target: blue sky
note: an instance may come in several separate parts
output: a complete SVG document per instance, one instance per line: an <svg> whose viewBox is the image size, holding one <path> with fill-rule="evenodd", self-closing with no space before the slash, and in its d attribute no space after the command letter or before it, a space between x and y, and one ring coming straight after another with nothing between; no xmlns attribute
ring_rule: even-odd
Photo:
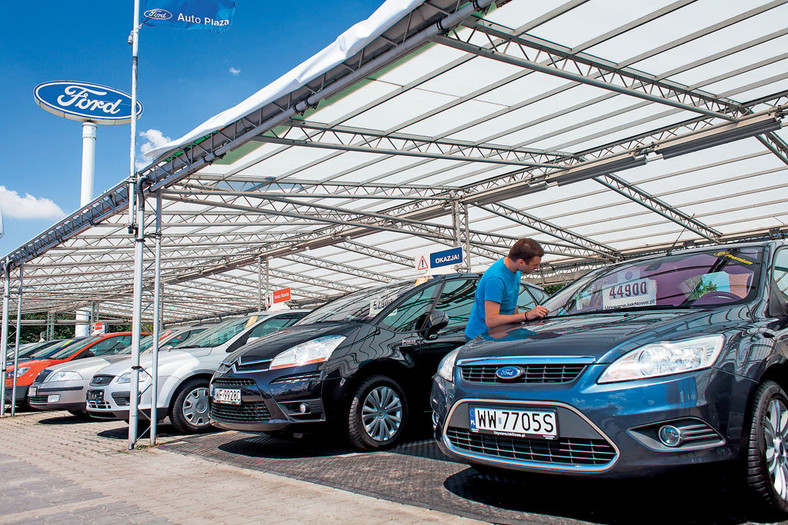
<svg viewBox="0 0 788 525"><path fill-rule="evenodd" d="M81 176L81 123L49 114L35 104L32 89L42 81L71 80L96 83L131 92L131 46L126 42L132 25L133 0L46 0L38 2L12 2L4 5L5 24L0 39L0 102L5 125L0 128L0 141L6 148L0 176L0 204L6 233L0 240L0 256L6 255L79 207ZM272 2L261 0L236 0L237 7L231 28L224 33L144 27L140 36L139 97L145 110L138 122L138 149L158 137L178 138L215 114L238 103L322 49L353 24L370 16L383 0ZM128 177L130 125L99 125L97 134L94 194L100 194Z"/></svg>

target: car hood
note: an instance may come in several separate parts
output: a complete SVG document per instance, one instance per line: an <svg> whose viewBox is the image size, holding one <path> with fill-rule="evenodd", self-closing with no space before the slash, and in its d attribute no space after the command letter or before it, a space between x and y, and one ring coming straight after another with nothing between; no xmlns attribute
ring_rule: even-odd
<svg viewBox="0 0 788 525"><path fill-rule="evenodd" d="M77 360L63 363L49 367L50 370L57 371L75 371L89 379L87 374L91 374L111 364L129 359L129 355L112 355L110 356L101 356Z"/></svg>
<svg viewBox="0 0 788 525"><path fill-rule="evenodd" d="M719 334L753 321L747 307L736 307L696 310L601 313L547 318L527 324L503 327L489 331L466 344L460 352L459 359L526 356L577 357L586 357L600 363L609 363L629 351L646 344L662 341L675 341L708 335Z"/></svg>
<svg viewBox="0 0 788 525"><path fill-rule="evenodd" d="M158 367L160 375L167 375L169 370L177 368L186 364L198 364L201 357L210 356L212 348L206 349L195 349L188 351L171 350L159 352ZM122 374L130 370L132 365L132 359L128 357L119 361L113 363L101 370L102 374L117 376ZM140 366L149 370L152 364L152 353L146 353L140 356Z"/></svg>
<svg viewBox="0 0 788 525"><path fill-rule="evenodd" d="M321 337L331 335L343 335L352 340L351 334L355 333L365 323L351 322L329 322L295 326L292 326L267 335L244 346L232 354L226 361L231 361L241 357L245 360L269 359L286 350L298 344Z"/></svg>

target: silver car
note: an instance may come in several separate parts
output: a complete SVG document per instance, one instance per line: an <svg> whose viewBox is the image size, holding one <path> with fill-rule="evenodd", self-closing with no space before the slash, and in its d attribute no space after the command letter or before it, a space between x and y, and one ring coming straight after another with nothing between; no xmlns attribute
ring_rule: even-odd
<svg viewBox="0 0 788 525"><path fill-rule="evenodd" d="M309 310L287 310L278 312L263 312L232 319L219 324L199 335L186 345L159 353L157 401L156 414L160 420L168 417L177 431L184 433L196 432L209 427L208 398L208 388L210 379L227 354L236 350L248 342L272 332L289 326L305 315ZM95 418L129 420L129 413L132 370L132 359L126 359L108 366L94 375L86 395L88 413ZM140 388L139 410L147 419L152 415L151 376L152 354L140 357L140 365L144 370L139 373Z"/></svg>
<svg viewBox="0 0 788 525"><path fill-rule="evenodd" d="M85 394L90 380L96 372L116 362L128 359L131 351L131 345L117 348L114 352L95 357L77 360L60 364L44 369L36 378L29 390L30 407L41 410L66 410L79 417L87 417ZM164 332L160 338L160 350L165 350L184 343L192 337L206 330L208 326L194 326L168 330ZM150 335L141 340L140 350L145 351L151 348L153 341Z"/></svg>

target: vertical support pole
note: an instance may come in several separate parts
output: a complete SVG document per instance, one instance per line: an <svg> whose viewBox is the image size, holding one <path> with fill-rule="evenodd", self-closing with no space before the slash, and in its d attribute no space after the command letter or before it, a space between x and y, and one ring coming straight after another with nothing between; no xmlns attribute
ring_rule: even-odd
<svg viewBox="0 0 788 525"><path fill-rule="evenodd" d="M128 446L129 451L133 449L137 441L139 400L140 350L142 302L142 277L144 262L144 210L145 201L141 191L137 197L136 231L134 257L134 271L132 317L132 357L129 423Z"/></svg>
<svg viewBox="0 0 788 525"><path fill-rule="evenodd" d="M155 241L155 267L154 290L154 311L152 355L152 361L151 414L150 439L150 446L155 446L157 433L158 412L157 408L158 404L158 364L159 358L158 354L159 348L161 300L160 292L161 286L161 248L162 230L161 232L162 202L161 193L157 192L156 198Z"/></svg>
<svg viewBox="0 0 788 525"><path fill-rule="evenodd" d="M5 405L6 399L5 395L6 389L5 385L6 379L6 366L8 329L9 313L10 289L10 262L7 257L4 263L4 287L3 300L2 323L2 327L0 331L0 347L3 363L2 372L3 376L2 385L2 389L0 389L0 417L5 415Z"/></svg>
<svg viewBox="0 0 788 525"><path fill-rule="evenodd" d="M17 308L17 320L15 340L14 358L11 397L11 416L15 416L15 412L17 401L16 395L18 362L21 326L21 312L23 289L23 267L19 266L19 282ZM3 354L4 360L6 354Z"/></svg>
<svg viewBox="0 0 788 525"><path fill-rule="evenodd" d="M265 281L265 288L266 294L270 292L270 262L268 257L265 257L264 263ZM269 304L266 308L266 310L271 307Z"/></svg>
<svg viewBox="0 0 788 525"><path fill-rule="evenodd" d="M467 203L463 203L462 207L464 207L462 211L464 224L464 239L465 243L464 247L465 255L465 263L466 271L469 272L471 271L471 245L470 241L471 237L470 233L469 216L468 209L469 207Z"/></svg>
<svg viewBox="0 0 788 525"><path fill-rule="evenodd" d="M144 225L144 201L137 202L138 181L135 166L137 105L138 59L139 26L140 12L140 0L134 0L132 31L130 37L132 53L131 106L129 171L128 188L129 209L128 214L128 232L135 235L133 300L132 339L132 363L128 441L129 451L134 448L137 438L138 411L139 377L139 350L141 319Z"/></svg>
<svg viewBox="0 0 788 525"><path fill-rule="evenodd" d="M257 275L258 300L257 311L264 311L263 296L263 287L262 282L263 278L262 265L262 256L258 256L257 264L258 262Z"/></svg>
<svg viewBox="0 0 788 525"><path fill-rule="evenodd" d="M46 340L50 340L54 339L55 327L55 313L52 311L48 311L47 314L46 336Z"/></svg>

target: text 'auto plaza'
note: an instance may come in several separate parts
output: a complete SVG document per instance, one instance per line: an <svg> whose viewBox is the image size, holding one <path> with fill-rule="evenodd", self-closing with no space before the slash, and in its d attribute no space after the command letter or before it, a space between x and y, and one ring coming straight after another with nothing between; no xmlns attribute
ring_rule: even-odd
<svg viewBox="0 0 788 525"><path fill-rule="evenodd" d="M369 18L281 78L150 154L150 163L6 256L2 268L4 353L8 354L4 400L40 410L67 410L76 416L129 422L128 449L134 449L143 434L156 445L157 423L167 420L178 433L191 434L213 428L293 441L306 436L340 436L344 447L370 453L402 447L425 430L434 453L498 480L536 474L579 479L641 478L694 466L721 466L757 509L782 518L788 511L788 210L788 144L783 128L788 100L786 2L661 2L638 5L583 2L388 0ZM56 315L84 311L86 323L131 324L131 331L54 341ZM44 341L24 347L7 334L26 314L46 314ZM500 299L488 293L493 265L512 281ZM534 246L518 252L522 238L534 239Z"/></svg>

